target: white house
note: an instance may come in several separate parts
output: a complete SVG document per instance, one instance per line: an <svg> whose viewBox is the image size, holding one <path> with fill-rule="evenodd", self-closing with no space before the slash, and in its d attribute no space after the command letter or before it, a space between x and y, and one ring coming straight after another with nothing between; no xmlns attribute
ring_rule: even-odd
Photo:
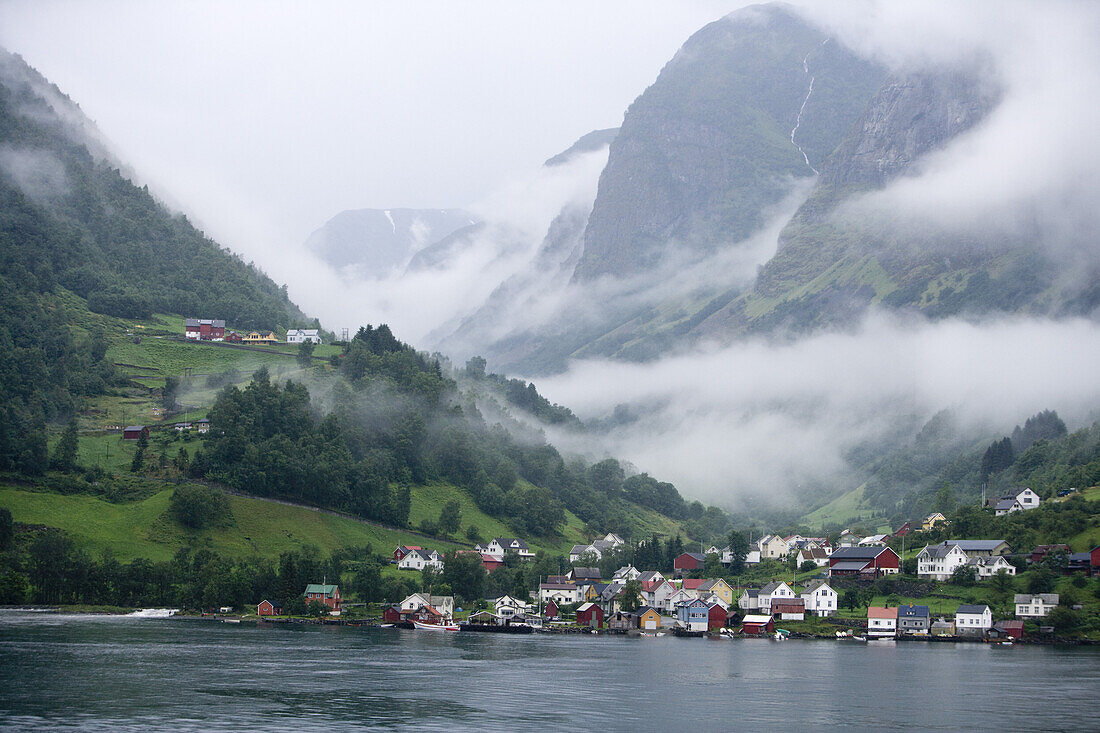
<svg viewBox="0 0 1100 733"><path fill-rule="evenodd" d="M422 570L426 567L432 567L441 571L444 566L442 558L437 551L422 548L410 550L398 563L398 568L408 570Z"/></svg>
<svg viewBox="0 0 1100 733"><path fill-rule="evenodd" d="M660 571L652 570L640 573L637 579L640 583L653 582L666 580L665 576Z"/></svg>
<svg viewBox="0 0 1100 733"><path fill-rule="evenodd" d="M956 634L960 636L983 636L993 625L991 609L986 605L977 605L963 604L958 607L955 620Z"/></svg>
<svg viewBox="0 0 1100 733"><path fill-rule="evenodd" d="M677 589L663 577L657 580L642 581L642 594L645 604L659 610L669 610L668 599L676 593Z"/></svg>
<svg viewBox="0 0 1100 733"><path fill-rule="evenodd" d="M926 546L918 555L918 576L923 576L942 581L950 578L952 574L959 566L969 563L974 564L980 578L986 578L1003 569L1010 574L1015 574L1015 569L1002 557L996 559L1010 549L1006 541L999 539L993 540L948 540L936 545ZM981 563L974 563L974 559L981 559Z"/></svg>
<svg viewBox="0 0 1100 733"><path fill-rule="evenodd" d="M936 545L926 545L917 556L917 576L927 577L934 580L943 581L950 579L955 570L968 562L969 558L965 552L957 545L944 542Z"/></svg>
<svg viewBox="0 0 1100 733"><path fill-rule="evenodd" d="M873 546L884 546L890 535L882 534L876 534L862 538L857 545L866 547Z"/></svg>
<svg viewBox="0 0 1100 733"><path fill-rule="evenodd" d="M625 540L618 535L614 533L608 533L603 539L604 542L610 543L610 547L617 547L621 546L625 544Z"/></svg>
<svg viewBox="0 0 1100 733"><path fill-rule="evenodd" d="M897 635L897 607L880 607L870 606L867 610L868 617L867 636L872 637L893 637Z"/></svg>
<svg viewBox="0 0 1100 733"><path fill-rule="evenodd" d="M292 329L287 331L286 343L302 343L308 341L317 344L321 344L322 340L317 329Z"/></svg>
<svg viewBox="0 0 1100 733"><path fill-rule="evenodd" d="M1059 594L1014 594L1015 614L1018 618L1039 618L1046 617L1055 606L1059 605Z"/></svg>
<svg viewBox="0 0 1100 733"><path fill-rule="evenodd" d="M516 554L522 559L532 559L536 554L530 550L526 542L517 538L501 538L495 538L488 543L485 550L488 554L502 556L507 552L511 552Z"/></svg>
<svg viewBox="0 0 1100 733"><path fill-rule="evenodd" d="M499 616L503 618L510 618L518 613L527 613L530 607L530 604L513 596L507 594L493 600L494 612Z"/></svg>
<svg viewBox="0 0 1100 733"><path fill-rule="evenodd" d="M573 583L542 583L539 587L539 601L544 604L552 600L559 606L566 604L578 603L581 599L580 589Z"/></svg>
<svg viewBox="0 0 1100 733"><path fill-rule="evenodd" d="M401 602L400 607L402 612L414 612L423 607L428 606L433 608L446 618L452 617L454 609L454 596L429 596L423 593L414 593L407 597Z"/></svg>
<svg viewBox="0 0 1100 733"><path fill-rule="evenodd" d="M968 564L975 568L977 577L980 580L989 578L1001 572L1011 576L1016 575L1016 568L1002 556L997 555L990 557L974 557L969 559Z"/></svg>
<svg viewBox="0 0 1100 733"><path fill-rule="evenodd" d="M680 588L667 598L665 602L664 611L673 612L679 606L683 604L697 599L697 594L693 591L691 591Z"/></svg>
<svg viewBox="0 0 1100 733"><path fill-rule="evenodd" d="M738 599L738 607L744 612L756 611L760 609L759 598L760 589L746 589Z"/></svg>
<svg viewBox="0 0 1100 733"><path fill-rule="evenodd" d="M806 562L812 562L819 567L827 566L829 559L829 555L824 549L816 546L811 547L807 546L799 550L797 554L797 561L799 566Z"/></svg>
<svg viewBox="0 0 1100 733"><path fill-rule="evenodd" d="M627 566L620 567L613 575L612 581L620 581L625 582L638 580L641 574L642 573L632 565L625 565Z"/></svg>
<svg viewBox="0 0 1100 733"><path fill-rule="evenodd" d="M831 616L836 615L838 607L838 594L823 578L811 582L799 596L804 600L806 612L819 616Z"/></svg>
<svg viewBox="0 0 1100 733"><path fill-rule="evenodd" d="M753 565L758 564L761 560L761 553L759 549L750 549L747 553L744 561L746 565Z"/></svg>
<svg viewBox="0 0 1100 733"><path fill-rule="evenodd" d="M995 505L995 516L1001 516L1018 511L1024 511L1037 508L1041 502L1041 498L1029 488L1014 490L1003 495L997 501Z"/></svg>
<svg viewBox="0 0 1100 733"><path fill-rule="evenodd" d="M760 555L761 559L779 559L787 556L791 548L783 538L776 535L767 535L759 540L757 544L760 551Z"/></svg>
<svg viewBox="0 0 1100 733"><path fill-rule="evenodd" d="M792 599L797 597L791 588L784 582L777 582L773 581L761 588L759 592L759 610L763 613L771 614L771 605L774 600L781 599Z"/></svg>

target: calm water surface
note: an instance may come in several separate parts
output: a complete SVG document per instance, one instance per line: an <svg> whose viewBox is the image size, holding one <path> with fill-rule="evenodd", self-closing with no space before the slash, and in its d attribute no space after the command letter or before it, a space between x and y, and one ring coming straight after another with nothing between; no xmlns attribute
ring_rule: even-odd
<svg viewBox="0 0 1100 733"><path fill-rule="evenodd" d="M835 728L957 730L1100 730L1100 649L905 643L872 646L822 641L719 640L662 638L638 639L548 635L517 636L309 626L279 627L182 620L58 615L0 611L0 726L6 729L169 730L343 730L377 728L434 730L524 728L652 731Z"/></svg>

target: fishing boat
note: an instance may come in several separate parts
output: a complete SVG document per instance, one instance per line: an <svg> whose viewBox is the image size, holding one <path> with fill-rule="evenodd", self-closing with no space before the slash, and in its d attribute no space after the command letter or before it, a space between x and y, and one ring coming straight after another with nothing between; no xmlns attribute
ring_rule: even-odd
<svg viewBox="0 0 1100 733"><path fill-rule="evenodd" d="M414 627L419 630L436 631L450 631L457 632L461 628L456 624L435 624L423 623L418 621L414 621Z"/></svg>

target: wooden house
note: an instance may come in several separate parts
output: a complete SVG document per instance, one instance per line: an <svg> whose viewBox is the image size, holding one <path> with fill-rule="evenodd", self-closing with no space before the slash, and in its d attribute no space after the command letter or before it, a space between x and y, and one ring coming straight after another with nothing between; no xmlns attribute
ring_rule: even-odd
<svg viewBox="0 0 1100 733"><path fill-rule="evenodd" d="M746 615L742 620L741 633L748 635L769 635L774 633L775 629L773 618L769 615Z"/></svg>
<svg viewBox="0 0 1100 733"><path fill-rule="evenodd" d="M645 630L655 630L661 628L661 614L653 607L644 606L639 608L637 614L638 628Z"/></svg>
<svg viewBox="0 0 1100 733"><path fill-rule="evenodd" d="M894 550L884 546L854 547L838 547L829 557L829 576L852 576L873 579L881 575L900 573L900 559Z"/></svg>
<svg viewBox="0 0 1100 733"><path fill-rule="evenodd" d="M898 611L896 607L882 607L870 606L867 610L867 636L872 637L893 637L897 635L897 623Z"/></svg>
<svg viewBox="0 0 1100 733"><path fill-rule="evenodd" d="M556 603L553 599L550 599L543 608L543 617L549 620L559 619L561 615L560 611Z"/></svg>
<svg viewBox="0 0 1100 733"><path fill-rule="evenodd" d="M312 601L317 601L328 607L331 613L339 614L341 610L341 606L342 600L338 586L334 584L308 584L304 593L306 604Z"/></svg>
<svg viewBox="0 0 1100 733"><path fill-rule="evenodd" d="M1014 594L1015 615L1019 618L1042 618L1047 616L1053 609L1059 605L1060 594Z"/></svg>
<svg viewBox="0 0 1100 733"><path fill-rule="evenodd" d="M637 628L637 615L633 613L624 611L618 611L607 616L607 626L610 630L619 631L626 631Z"/></svg>
<svg viewBox="0 0 1100 733"><path fill-rule="evenodd" d="M257 615L262 617L265 616L278 616L282 614L283 609L280 603L265 599L258 604L257 609Z"/></svg>
<svg viewBox="0 0 1100 733"><path fill-rule="evenodd" d="M923 605L916 605L910 604L897 607L897 626L899 634L925 635L929 633L931 625L929 606Z"/></svg>
<svg viewBox="0 0 1100 733"><path fill-rule="evenodd" d="M705 557L702 553L690 552L685 552L674 559L673 566L677 575L681 575L685 572L694 572L702 569L705 562Z"/></svg>
<svg viewBox="0 0 1100 733"><path fill-rule="evenodd" d="M791 598L789 599L776 599L772 601L771 608L771 614L778 617L782 620L786 620L805 621L805 601L801 598Z"/></svg>
<svg viewBox="0 0 1100 733"><path fill-rule="evenodd" d="M717 602L708 603L708 622L707 627L708 631L715 631L726 626L728 616L727 609Z"/></svg>
<svg viewBox="0 0 1100 733"><path fill-rule="evenodd" d="M1024 622L1021 620L1003 620L995 623L992 632L997 638L1010 639L1022 639L1024 636Z"/></svg>
<svg viewBox="0 0 1100 733"><path fill-rule="evenodd" d="M804 602L805 610L817 616L831 616L836 615L838 608L838 593L823 579L817 579L808 584L800 595Z"/></svg>
<svg viewBox="0 0 1100 733"><path fill-rule="evenodd" d="M599 629L603 627L603 620L604 616L603 611L599 606L594 603L589 602L583 604L577 608L576 615L577 624Z"/></svg>
<svg viewBox="0 0 1100 733"><path fill-rule="evenodd" d="M388 604L383 610L382 619L383 623L398 623L402 621L402 609L400 604Z"/></svg>
<svg viewBox="0 0 1100 733"><path fill-rule="evenodd" d="M676 606L676 616L682 627L690 631L707 631L709 627L709 608L707 604L698 598L693 598Z"/></svg>
<svg viewBox="0 0 1100 733"><path fill-rule="evenodd" d="M988 605L961 604L957 610L955 620L956 635L961 636L974 636L983 637L993 625L992 612Z"/></svg>
<svg viewBox="0 0 1100 733"><path fill-rule="evenodd" d="M123 440L138 440L143 436L147 438L149 434L149 430L147 426L141 425L132 425L124 428L123 433Z"/></svg>
<svg viewBox="0 0 1100 733"><path fill-rule="evenodd" d="M185 338L189 340L218 341L224 340L225 334L225 321L216 319L207 319L185 318Z"/></svg>

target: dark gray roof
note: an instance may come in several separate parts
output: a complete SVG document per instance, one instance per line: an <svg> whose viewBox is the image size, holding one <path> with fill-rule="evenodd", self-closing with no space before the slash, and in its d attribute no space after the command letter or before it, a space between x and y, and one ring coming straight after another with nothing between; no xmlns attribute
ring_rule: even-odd
<svg viewBox="0 0 1100 733"><path fill-rule="evenodd" d="M957 545L965 552L991 551L997 549L1000 545L1005 544L1005 540L1001 539L995 539L991 540L947 540L944 544L951 545Z"/></svg>
<svg viewBox="0 0 1100 733"><path fill-rule="evenodd" d="M861 570L866 567L869 560L857 560L853 561L849 561L839 562L831 566L831 570L840 571Z"/></svg>
<svg viewBox="0 0 1100 733"><path fill-rule="evenodd" d="M956 614L983 614L989 607L984 604L979 605L969 604L961 604L958 608Z"/></svg>
<svg viewBox="0 0 1100 733"><path fill-rule="evenodd" d="M842 547L835 550L831 555L831 559L844 560L863 560L867 561L875 559L884 552L889 551L890 548L882 546L866 546L864 547Z"/></svg>
<svg viewBox="0 0 1100 733"><path fill-rule="evenodd" d="M1006 510L1010 509L1016 502L1015 498L1010 498L1001 500L995 505L995 510Z"/></svg>
<svg viewBox="0 0 1100 733"><path fill-rule="evenodd" d="M750 598L754 598L759 597L760 589L754 589L750 588L744 591Z"/></svg>
<svg viewBox="0 0 1100 733"><path fill-rule="evenodd" d="M930 613L929 607L925 605L904 605L898 607L898 618L925 618L929 617Z"/></svg>

